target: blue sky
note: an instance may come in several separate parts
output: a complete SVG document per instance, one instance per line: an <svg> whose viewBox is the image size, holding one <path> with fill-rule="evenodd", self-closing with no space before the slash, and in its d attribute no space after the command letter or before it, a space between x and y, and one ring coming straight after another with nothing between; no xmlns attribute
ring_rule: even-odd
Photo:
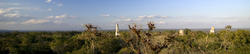
<svg viewBox="0 0 250 54"><path fill-rule="evenodd" d="M103 29L114 29L115 24L119 24L122 29L127 29L127 25L135 23L141 26L141 28L147 28L146 23L150 21L153 21L159 29L172 29L195 28L209 28L214 25L217 28L224 28L225 25L231 25L235 28L250 28L250 13L250 0L0 0L0 29L11 30L83 30L82 24L93 24Z"/></svg>

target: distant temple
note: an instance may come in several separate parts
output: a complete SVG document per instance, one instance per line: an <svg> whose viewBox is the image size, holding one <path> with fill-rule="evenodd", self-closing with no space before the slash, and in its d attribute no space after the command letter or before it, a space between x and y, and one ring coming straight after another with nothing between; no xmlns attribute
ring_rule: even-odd
<svg viewBox="0 0 250 54"><path fill-rule="evenodd" d="M184 35L184 30L180 29L179 31L179 35L182 36Z"/></svg>
<svg viewBox="0 0 250 54"><path fill-rule="evenodd" d="M119 32L119 27L117 23L116 26L115 36L119 36L120 35Z"/></svg>
<svg viewBox="0 0 250 54"><path fill-rule="evenodd" d="M210 30L210 34L213 33L215 33L214 29L215 30L214 26L213 25Z"/></svg>

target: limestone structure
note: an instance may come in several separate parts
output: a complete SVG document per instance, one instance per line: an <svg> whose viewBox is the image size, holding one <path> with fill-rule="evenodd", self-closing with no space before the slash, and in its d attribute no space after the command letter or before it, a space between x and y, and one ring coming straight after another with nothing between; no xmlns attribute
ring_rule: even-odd
<svg viewBox="0 0 250 54"><path fill-rule="evenodd" d="M215 30L214 26L213 25L210 30L210 34L215 33L214 29Z"/></svg>
<svg viewBox="0 0 250 54"><path fill-rule="evenodd" d="M119 36L120 35L119 32L119 27L117 23L116 25L115 36Z"/></svg>
<svg viewBox="0 0 250 54"><path fill-rule="evenodd" d="M179 35L182 36L184 35L184 30L180 29L179 31Z"/></svg>

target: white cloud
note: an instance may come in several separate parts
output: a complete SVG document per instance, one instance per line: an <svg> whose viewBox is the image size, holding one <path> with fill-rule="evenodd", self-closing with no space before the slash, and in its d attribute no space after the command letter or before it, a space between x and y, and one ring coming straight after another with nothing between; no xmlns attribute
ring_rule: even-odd
<svg viewBox="0 0 250 54"><path fill-rule="evenodd" d="M108 17L111 15L109 14L103 14L100 16Z"/></svg>
<svg viewBox="0 0 250 54"><path fill-rule="evenodd" d="M131 23L142 24L146 23L150 21L155 22L157 24L166 24L167 22L163 20L166 18L168 18L168 16L161 16L152 15L148 16L140 16L129 18L128 17L124 17L124 16L117 19L111 22L113 23L117 23L124 24Z"/></svg>
<svg viewBox="0 0 250 54"><path fill-rule="evenodd" d="M13 22L7 22L5 23L9 25L10 24L16 24L18 23L11 21Z"/></svg>
<svg viewBox="0 0 250 54"><path fill-rule="evenodd" d="M39 10L41 8L29 7L11 7L9 8L8 8L3 9L7 11L20 10L30 10L28 11L33 10Z"/></svg>
<svg viewBox="0 0 250 54"><path fill-rule="evenodd" d="M145 16L147 15L143 16L137 16L137 19L135 20L139 21L147 19L164 19L168 18L168 16L164 16L156 15L151 15Z"/></svg>
<svg viewBox="0 0 250 54"><path fill-rule="evenodd" d="M28 10L26 11L34 10L38 10L40 8L34 8L20 7L12 7L8 8L0 8L0 16L13 18L14 17L29 16L27 15L21 14L19 13L21 9L22 10Z"/></svg>
<svg viewBox="0 0 250 54"><path fill-rule="evenodd" d="M51 0L46 0L46 3L51 3L53 1Z"/></svg>
<svg viewBox="0 0 250 54"><path fill-rule="evenodd" d="M5 9L0 9L0 16L8 17L12 17L10 18L15 17L20 17L21 15L17 12L20 12L16 10L20 8L7 8Z"/></svg>
<svg viewBox="0 0 250 54"><path fill-rule="evenodd" d="M64 4L61 3L57 4L57 6L62 7L63 5Z"/></svg>
<svg viewBox="0 0 250 54"><path fill-rule="evenodd" d="M125 18L123 19L119 19L112 21L115 22L130 22L134 21L130 18Z"/></svg>
<svg viewBox="0 0 250 54"><path fill-rule="evenodd" d="M166 24L166 22L164 21L156 21L156 24Z"/></svg>
<svg viewBox="0 0 250 54"><path fill-rule="evenodd" d="M60 24L64 22L62 21L69 18L75 18L75 16L71 16L66 14L60 14L62 15L52 16L47 16L46 18L50 19L51 22L56 24Z"/></svg>
<svg viewBox="0 0 250 54"><path fill-rule="evenodd" d="M55 21L52 22L56 24L61 24L63 22L59 20L55 20Z"/></svg>
<svg viewBox="0 0 250 54"><path fill-rule="evenodd" d="M36 20L38 19L32 19L25 21L20 24L38 24L45 23L49 22L49 20L41 19Z"/></svg>
<svg viewBox="0 0 250 54"><path fill-rule="evenodd" d="M63 15L55 16L55 19L59 19L67 17L67 14L61 14Z"/></svg>
<svg viewBox="0 0 250 54"><path fill-rule="evenodd" d="M17 6L22 4L16 3L4 2L0 2L0 6Z"/></svg>
<svg viewBox="0 0 250 54"><path fill-rule="evenodd" d="M47 16L47 18L52 19L58 19L71 18L75 18L75 16L71 16L66 14L61 14L63 15L51 16Z"/></svg>
<svg viewBox="0 0 250 54"><path fill-rule="evenodd" d="M1 9L0 7L0 15L3 14L7 13L12 10L15 8L10 8L2 9L4 8Z"/></svg>
<svg viewBox="0 0 250 54"><path fill-rule="evenodd" d="M6 12L5 10L1 9L0 10L0 15Z"/></svg>
<svg viewBox="0 0 250 54"><path fill-rule="evenodd" d="M168 16L164 16L154 15L149 15L147 16L138 16L138 18L168 18Z"/></svg>
<svg viewBox="0 0 250 54"><path fill-rule="evenodd" d="M154 16L155 15L152 15L148 16L138 16L138 18L153 18Z"/></svg>
<svg viewBox="0 0 250 54"><path fill-rule="evenodd" d="M55 17L53 16L49 16L46 18L50 18L51 19Z"/></svg>
<svg viewBox="0 0 250 54"><path fill-rule="evenodd" d="M63 15L53 16L47 16L47 18L54 19L62 19L68 17L68 15L66 14L61 14Z"/></svg>
<svg viewBox="0 0 250 54"><path fill-rule="evenodd" d="M125 16L121 16L118 18L125 18Z"/></svg>
<svg viewBox="0 0 250 54"><path fill-rule="evenodd" d="M48 11L52 11L52 8L48 8Z"/></svg>
<svg viewBox="0 0 250 54"><path fill-rule="evenodd" d="M126 22L131 21L133 20L130 18L126 18L128 19L124 19L123 21L128 21Z"/></svg>
<svg viewBox="0 0 250 54"><path fill-rule="evenodd" d="M20 17L20 14L16 13L9 13L11 14L7 14L3 15L6 17L12 17L10 18L15 17Z"/></svg>

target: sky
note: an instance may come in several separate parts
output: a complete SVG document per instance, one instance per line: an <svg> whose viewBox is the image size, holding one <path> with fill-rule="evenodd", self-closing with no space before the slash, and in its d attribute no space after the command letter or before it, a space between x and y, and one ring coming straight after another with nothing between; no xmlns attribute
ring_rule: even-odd
<svg viewBox="0 0 250 54"><path fill-rule="evenodd" d="M209 29L212 25L216 28L223 28L227 25L232 25L233 28L250 28L250 0L0 0L0 30L84 30L83 24L92 24L96 26L100 29L115 29L115 24L119 24L121 29L128 29L127 25L132 24L137 24L141 28L147 28L147 23L151 21L156 24L156 29L180 29L189 28L193 29L200 28L207 28Z"/></svg>

